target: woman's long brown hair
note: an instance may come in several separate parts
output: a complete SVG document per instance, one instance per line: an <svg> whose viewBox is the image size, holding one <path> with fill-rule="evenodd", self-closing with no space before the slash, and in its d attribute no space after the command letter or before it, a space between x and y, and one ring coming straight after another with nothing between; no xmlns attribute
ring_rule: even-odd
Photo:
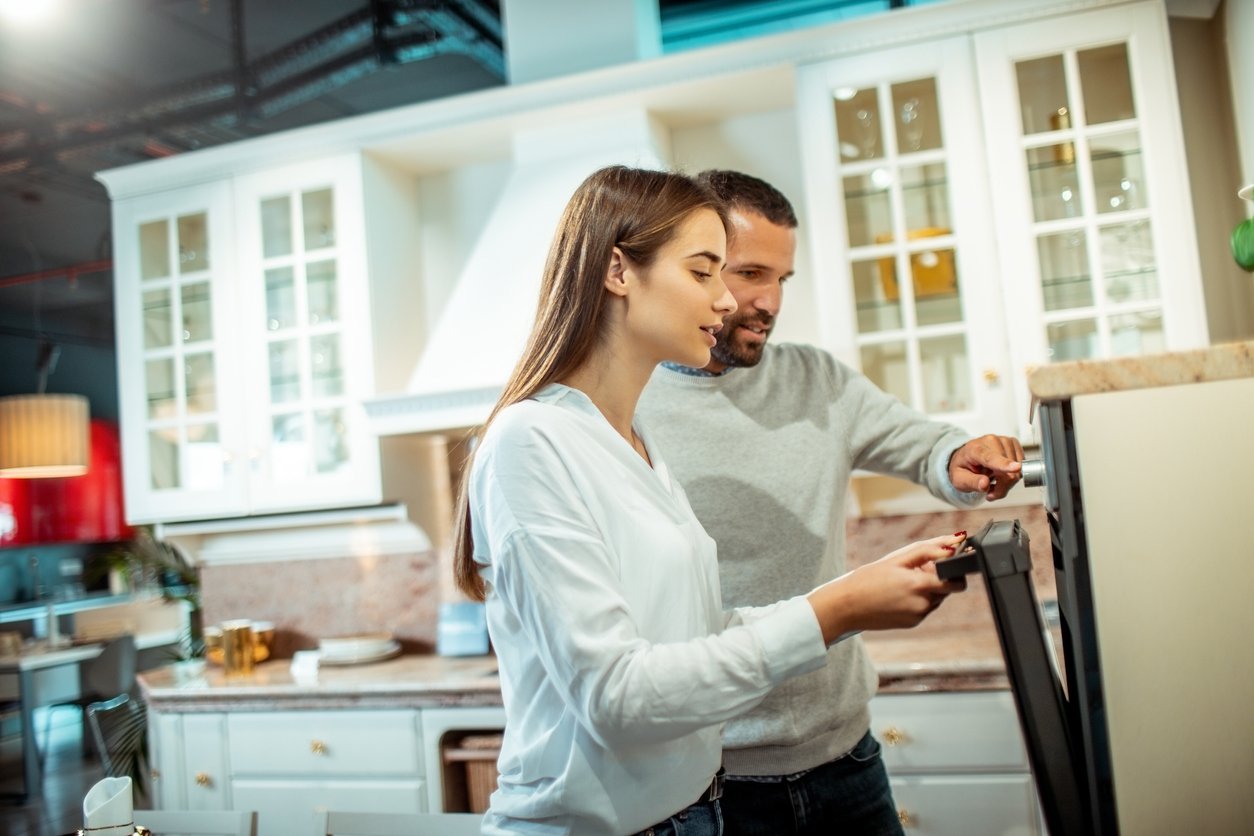
<svg viewBox="0 0 1254 836"><path fill-rule="evenodd" d="M683 174L614 166L595 171L579 186L565 208L546 260L536 317L525 348L489 417L473 436L480 439L502 408L529 398L544 387L569 375L587 359L601 332L606 298L603 282L615 246L642 268L649 266L662 246L669 242L684 219L699 208L714 209L727 223L724 208L710 189ZM472 599L483 600L487 591L474 558L469 488L473 451L463 465L455 520L453 550L455 579L460 589Z"/></svg>

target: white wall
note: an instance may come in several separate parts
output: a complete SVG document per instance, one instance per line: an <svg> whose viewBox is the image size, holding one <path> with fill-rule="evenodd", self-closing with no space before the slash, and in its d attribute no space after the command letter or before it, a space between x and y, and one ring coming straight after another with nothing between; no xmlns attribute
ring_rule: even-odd
<svg viewBox="0 0 1254 836"><path fill-rule="evenodd" d="M1224 9L1227 43L1228 61L1230 69L1232 94L1237 124L1237 134L1244 184L1254 183L1254 2L1250 0L1224 0ZM1254 203L1246 210L1254 214Z"/></svg>

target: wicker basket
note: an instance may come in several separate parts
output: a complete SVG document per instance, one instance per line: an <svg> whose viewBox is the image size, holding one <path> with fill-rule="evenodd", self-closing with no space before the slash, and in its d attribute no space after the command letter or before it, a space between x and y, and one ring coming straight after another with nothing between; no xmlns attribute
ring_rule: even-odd
<svg viewBox="0 0 1254 836"><path fill-rule="evenodd" d="M502 736L498 734L485 734L483 735L468 735L460 740L458 747L444 750L444 758L447 763L459 762L464 764L469 811L473 813L483 813L488 809L490 796L497 786L497 762L502 742Z"/></svg>

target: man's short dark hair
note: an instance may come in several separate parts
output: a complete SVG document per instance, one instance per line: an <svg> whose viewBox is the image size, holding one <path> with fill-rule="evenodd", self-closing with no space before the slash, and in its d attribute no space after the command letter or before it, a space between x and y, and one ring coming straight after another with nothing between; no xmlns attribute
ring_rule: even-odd
<svg viewBox="0 0 1254 836"><path fill-rule="evenodd" d="M765 181L739 171L711 169L703 171L696 176L697 180L713 190L730 209L739 209L755 212L772 223L790 228L797 228L798 221L790 201L777 189Z"/></svg>

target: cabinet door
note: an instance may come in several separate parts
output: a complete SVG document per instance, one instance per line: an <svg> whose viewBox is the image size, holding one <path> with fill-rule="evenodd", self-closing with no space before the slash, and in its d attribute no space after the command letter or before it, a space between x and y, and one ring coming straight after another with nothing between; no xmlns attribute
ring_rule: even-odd
<svg viewBox="0 0 1254 836"><path fill-rule="evenodd" d="M895 777L891 780L892 792L905 833L911 836L1034 836L1041 833L1036 800L1030 774L1014 775L927 776Z"/></svg>
<svg viewBox="0 0 1254 836"><path fill-rule="evenodd" d="M1016 369L1048 362L1126 356L1206 345L1207 332L1167 22L1161 3L1146 3L1049 19L1031 25L992 30L975 36L999 241L1010 315L1021 320L1011 343ZM1026 383L1018 373L1023 416L1028 410Z"/></svg>
<svg viewBox="0 0 1254 836"><path fill-rule="evenodd" d="M244 449L240 391L230 376L236 364L234 356L235 301L232 294L230 187L222 184L121 201L113 208L120 421L128 520L137 523L216 516L242 512L247 504L239 455Z"/></svg>
<svg viewBox="0 0 1254 836"><path fill-rule="evenodd" d="M1001 298L993 246L983 146L969 38L957 38L836 60L803 68L799 75L798 106L807 189L812 257L819 270L820 324L827 347L884 389L918 410L978 432L1013 428Z"/></svg>
<svg viewBox="0 0 1254 836"><path fill-rule="evenodd" d="M183 745L183 774L185 782L186 808L192 810L222 810L231 809L230 784L226 747L226 717L220 714L187 714L182 717Z"/></svg>
<svg viewBox="0 0 1254 836"><path fill-rule="evenodd" d="M148 710L148 749L151 768L152 805L156 809L186 809L186 781L183 771L183 752L182 715Z"/></svg>
<svg viewBox="0 0 1254 836"><path fill-rule="evenodd" d="M379 501L377 441L366 432L361 398L373 389L359 160L352 156L245 177L237 182L236 199L241 262L242 325L239 336L247 354L239 382L249 393L249 468L253 511L267 511Z"/></svg>

